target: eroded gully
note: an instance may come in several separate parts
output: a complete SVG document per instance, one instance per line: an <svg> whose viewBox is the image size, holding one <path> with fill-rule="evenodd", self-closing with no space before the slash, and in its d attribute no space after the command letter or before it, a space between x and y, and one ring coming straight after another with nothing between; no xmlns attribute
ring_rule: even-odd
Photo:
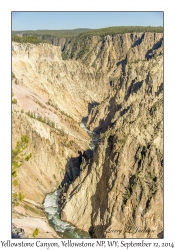
<svg viewBox="0 0 175 250"><path fill-rule="evenodd" d="M59 187L58 189L51 193L47 194L43 205L46 214L50 224L55 230L58 234L60 236L63 238L90 238L90 236L88 233L76 228L76 227L67 222L65 222L61 220L60 209L60 195L62 190L63 189ZM85 125L82 123L80 123L80 127L84 129L89 135L92 139L90 146L91 150L94 150L95 147L98 142L99 137L98 134L87 129Z"/></svg>

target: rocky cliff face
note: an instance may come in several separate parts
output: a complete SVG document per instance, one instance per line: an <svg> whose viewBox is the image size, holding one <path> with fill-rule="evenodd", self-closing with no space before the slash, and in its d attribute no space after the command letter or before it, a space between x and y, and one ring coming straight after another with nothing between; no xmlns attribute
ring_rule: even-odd
<svg viewBox="0 0 175 250"><path fill-rule="evenodd" d="M92 110L88 118L87 126L91 129L101 133L99 144L94 151L92 160L81 173L79 177L69 188L66 194L66 199L62 206L62 216L63 220L70 221L78 227L89 231L93 237L126 238L156 238L162 232L163 226L163 68L162 45L162 35L144 34L135 41L133 46L126 50L124 61L117 63L117 69L120 73L113 86L108 98ZM128 38L131 43L133 36L128 34L123 37L123 43L128 46Z"/></svg>
<svg viewBox="0 0 175 250"><path fill-rule="evenodd" d="M13 99L17 99L17 103L12 105L12 111L13 125L12 129L13 137L13 148L22 134L27 134L31 142L28 149L33 155L28 166L19 169L18 179L21 176L20 182L23 190L24 188L23 182L26 182L26 191L28 197L35 199L41 203L47 191L51 191L53 186L55 187L56 183L55 179L60 182L63 179L68 157L72 157L78 155L78 150L84 150L88 147L90 140L87 134L84 130L79 127L79 123L82 117L88 115L88 104L96 100L94 93L83 86L82 74L71 73L71 67L77 70L76 62L71 62L67 64L62 61L59 48L48 45L43 45L36 46L29 44L19 44L13 43L13 53L12 64L14 77L12 85ZM68 77L64 70L70 68L69 74L73 74L77 80L72 80L72 77ZM76 86L79 80L82 84L81 88ZM33 185L33 180L37 180L37 186ZM27 192L29 185L31 185L31 192ZM27 170L27 168L31 169L26 173L20 173ZM34 175L29 183L30 175ZM82 68L83 75L87 75L86 74ZM52 181L55 185L50 185ZM87 84L85 80L83 84ZM40 120L36 119L40 116Z"/></svg>
<svg viewBox="0 0 175 250"><path fill-rule="evenodd" d="M17 171L17 180L19 185L13 187L13 192L22 192L25 196L25 201L18 206L14 208L14 217L19 216L15 214L19 212L23 216L39 216L43 217L37 207L42 204L46 194L55 190L62 181L69 181L76 177L79 173L79 166L73 165L71 172L69 169L69 159L74 157L77 163L79 156L79 152L89 148L90 140L89 136L79 125L82 118L87 116L89 107L95 102L100 102L106 90L100 95L95 94L98 87L93 83L93 72L83 65L75 61L70 61L66 62L62 61L60 48L45 44L37 45L12 43L12 69L13 73L12 88L12 135L13 139L11 148L15 148L16 143L19 141L22 135L27 135L29 139L29 145L27 149L27 153L32 153L31 159L27 162L23 162L21 167ZM33 214L30 210L36 211Z"/></svg>
<svg viewBox="0 0 175 250"><path fill-rule="evenodd" d="M60 40L58 47L46 44L35 45L12 43L12 68L14 76L12 83L12 90L17 103L12 105L12 124L13 148L22 134L27 134L30 140L28 152L32 152L32 158L18 169L18 180L20 185L13 189L24 193L27 204L22 204L20 208L15 208L14 217L33 216L27 205L36 209L43 201L45 194L55 189L63 180L67 181L79 175L63 192L61 219L71 222L79 228L90 232L92 237L123 238L156 238L163 228L163 102L163 35L154 33L134 33L128 34L107 36L103 37L93 36L80 40L76 38ZM87 125L89 129L100 133L100 140L93 153L92 157L86 162L82 162L84 168L77 166L71 162L80 163L79 158L82 152L89 148L90 139L87 133L78 126L83 117L87 117ZM54 126L48 125L47 120L54 122ZM38 120L38 116L43 118Z"/></svg>

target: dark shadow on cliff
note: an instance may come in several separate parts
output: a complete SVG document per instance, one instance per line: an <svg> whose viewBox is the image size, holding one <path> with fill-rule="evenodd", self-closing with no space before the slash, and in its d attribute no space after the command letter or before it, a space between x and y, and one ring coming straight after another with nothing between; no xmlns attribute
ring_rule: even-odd
<svg viewBox="0 0 175 250"><path fill-rule="evenodd" d="M115 97L111 97L109 101L108 109L108 113L106 117L105 118L100 120L99 123L100 124L96 127L95 127L93 131L97 133L102 133L106 132L108 128L112 126L111 121L113 118L116 112L118 112L122 107L122 105L120 104L116 104L115 101ZM89 122L92 123L93 123L93 119Z"/></svg>
<svg viewBox="0 0 175 250"><path fill-rule="evenodd" d="M125 97L125 100L126 102L132 93L137 93L140 88L142 87L143 81L144 80L136 82L136 79L132 80L132 81L130 85L127 90Z"/></svg>
<svg viewBox="0 0 175 250"><path fill-rule="evenodd" d="M95 107L99 105L99 103L94 101L95 102L89 103L88 104L88 114L90 114L91 110Z"/></svg>
<svg viewBox="0 0 175 250"><path fill-rule="evenodd" d="M125 69L127 62L127 56L126 58L116 63L116 65L118 68L121 64L121 69L123 74L125 74Z"/></svg>
<svg viewBox="0 0 175 250"><path fill-rule="evenodd" d="M154 57L155 51L156 50L161 47L163 42L163 38L162 38L155 44L154 45L152 48L153 49L148 50L148 51L145 56L146 59L150 59Z"/></svg>
<svg viewBox="0 0 175 250"><path fill-rule="evenodd" d="M82 171L84 167L84 166L88 164L93 155L93 151L92 149L88 149L88 150L81 152L82 151L78 151L78 156L76 157L68 158L66 166L66 169L64 177L60 185L59 184L59 188L62 188L62 192L66 192L68 188L70 183L71 183L80 175L80 171ZM91 138L92 139L92 143L96 146L98 142L98 135L94 135L87 132ZM94 102L88 104L88 114L90 113L93 108L99 105L99 103L94 101ZM83 117L82 120L82 121L85 125L87 121L87 117Z"/></svg>
<svg viewBox="0 0 175 250"><path fill-rule="evenodd" d="M142 34L142 36L136 40L132 46L133 47L140 45L144 39L145 34L146 33Z"/></svg>
<svg viewBox="0 0 175 250"><path fill-rule="evenodd" d="M91 198L92 213L91 214L91 225L92 225L89 229L89 233L92 238L105 238L105 232L107 228L111 225L111 215L107 216L107 217L105 216L106 212L108 209L108 194L111 190L113 186L113 183L110 188L109 181L110 178L113 173L113 168L112 166L109 170L109 161L114 158L113 149L115 143L115 139L113 136L109 136L108 141L108 146L106 149L106 153L104 154L106 157L104 160L104 164L101 166L102 168L101 172L103 174L97 184L95 193ZM94 225L95 222L97 217L99 218L100 215L100 221L103 221L103 225ZM114 167L118 162L118 158L117 158L114 163ZM103 219L106 217L106 221Z"/></svg>
<svg viewBox="0 0 175 250"><path fill-rule="evenodd" d="M80 167L82 160L82 152L80 151L77 153L80 154L76 157L69 158L66 165L66 171L63 179L61 183L62 187L65 183L71 182L79 175L80 171Z"/></svg>
<svg viewBox="0 0 175 250"><path fill-rule="evenodd" d="M99 105L99 103L94 101L95 102L89 103L88 104L88 115L90 114L91 110L95 107ZM86 124L88 117L88 116L85 117L83 117L81 122L85 124Z"/></svg>
<svg viewBox="0 0 175 250"><path fill-rule="evenodd" d="M160 85L158 90L155 94L156 96L160 96L158 95L163 92L164 84L162 82L161 85Z"/></svg>
<svg viewBox="0 0 175 250"><path fill-rule="evenodd" d="M61 183L58 188L62 188L61 197L62 195L62 194L67 192L68 189L70 184L74 182L75 179L79 176L81 171L83 171L92 158L93 154L93 150L89 149L85 151L82 151L84 152L78 151L78 155L79 154L77 157L73 157L69 159L68 160L66 165L66 169L64 177ZM88 168L88 172L87 175L88 175L90 171ZM71 193L74 193L74 189L73 192ZM71 197L71 194L70 195Z"/></svg>

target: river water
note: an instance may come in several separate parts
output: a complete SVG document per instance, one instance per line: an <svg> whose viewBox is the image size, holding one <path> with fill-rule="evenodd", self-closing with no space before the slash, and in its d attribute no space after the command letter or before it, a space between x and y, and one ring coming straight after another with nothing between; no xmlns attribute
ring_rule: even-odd
<svg viewBox="0 0 175 250"><path fill-rule="evenodd" d="M90 238L89 234L86 232L80 230L75 227L69 223L67 222L62 221L60 218L60 205L58 204L60 192L61 192L61 189L59 189L51 193L47 194L43 205L44 205L44 209L46 213L50 224L55 230L62 238Z"/></svg>
<svg viewBox="0 0 175 250"><path fill-rule="evenodd" d="M62 221L60 218L60 205L59 205L61 189L60 188L55 191L51 193L47 194L43 205L48 218L49 222L51 225L59 235L63 238L91 238L89 234L86 232L82 231L78 229L74 226L67 222ZM80 127L84 129L89 135L92 139L92 140L90 144L90 147L93 151L98 141L99 137L98 134L87 129L83 123L80 123Z"/></svg>
<svg viewBox="0 0 175 250"><path fill-rule="evenodd" d="M80 127L82 128L88 133L92 140L90 144L90 147L93 151L95 147L99 140L99 134L98 134L87 129L85 125L83 124L85 123L80 123Z"/></svg>

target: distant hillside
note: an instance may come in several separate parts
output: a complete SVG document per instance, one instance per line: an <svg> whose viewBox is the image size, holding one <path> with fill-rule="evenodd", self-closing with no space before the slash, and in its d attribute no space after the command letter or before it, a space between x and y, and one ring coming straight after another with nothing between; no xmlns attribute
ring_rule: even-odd
<svg viewBox="0 0 175 250"><path fill-rule="evenodd" d="M73 48L77 50L76 48L78 43L80 45L85 42L85 38L92 38L93 36L97 36L101 39L106 36L108 35L112 35L130 33L141 33L150 32L159 33L163 33L163 27L159 26L160 27L142 26L115 26L113 27L104 28L98 29L91 29L83 28L71 30L40 30L18 31L12 31L12 41L23 43L27 42L37 44L42 42L46 42L52 44L56 46L61 46L61 48L62 52L66 52L67 48L70 43L73 44ZM63 58L65 59L69 57L64 55ZM80 58L82 55L82 51L79 56ZM81 49L83 50L84 45Z"/></svg>
<svg viewBox="0 0 175 250"><path fill-rule="evenodd" d="M87 36L102 36L118 34L131 33L138 32L136 33L143 32L150 32L163 33L163 27L159 26L160 27L144 26L113 26L115 27L100 28L102 29L91 30L85 33L78 35L82 37Z"/></svg>
<svg viewBox="0 0 175 250"><path fill-rule="evenodd" d="M113 26L115 27L110 27L98 29L93 29L83 28L71 30L40 30L16 31L12 31L12 35L16 35L18 34L24 36L32 35L45 37L54 36L54 37L67 38L78 36L103 36L115 34L120 34L138 32L151 32L162 33L163 31L163 27L159 26L160 27L144 26Z"/></svg>
<svg viewBox="0 0 175 250"><path fill-rule="evenodd" d="M34 44L45 43L49 43L48 39L47 41L39 38L36 36L31 35L33 36L22 36L22 37L18 35L12 35L12 41L20 43L30 43Z"/></svg>
<svg viewBox="0 0 175 250"><path fill-rule="evenodd" d="M53 37L51 36L58 37L65 37L63 38L78 36L79 34L84 33L88 31L91 31L91 29L83 28L79 28L81 29L67 30L39 30L17 31L12 31L12 35L20 35L25 36L32 35L46 37Z"/></svg>

